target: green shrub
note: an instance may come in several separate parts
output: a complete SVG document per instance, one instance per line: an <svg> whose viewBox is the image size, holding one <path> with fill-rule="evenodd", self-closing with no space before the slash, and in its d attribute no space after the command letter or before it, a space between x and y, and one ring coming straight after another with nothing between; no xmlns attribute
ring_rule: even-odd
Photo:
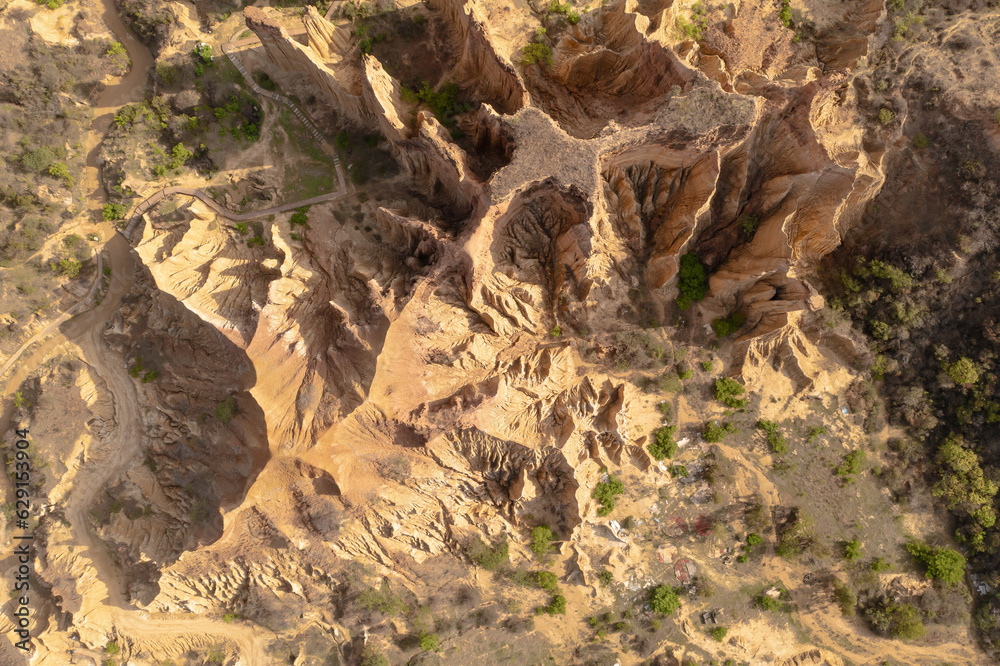
<svg viewBox="0 0 1000 666"><path fill-rule="evenodd" d="M228 624L233 622L240 617L234 613L226 613L223 617L223 621Z"/></svg>
<svg viewBox="0 0 1000 666"><path fill-rule="evenodd" d="M726 435L730 434L736 431L735 425L728 423L722 423L713 420L706 423L703 429L702 435L705 441L711 443L716 443L722 441Z"/></svg>
<svg viewBox="0 0 1000 666"><path fill-rule="evenodd" d="M108 642L104 648L104 653L110 655L114 655L119 653L120 649L116 641L113 640Z"/></svg>
<svg viewBox="0 0 1000 666"><path fill-rule="evenodd" d="M913 279L910 274L892 265L873 258L869 263L868 269L873 277L889 281L891 289L897 293L909 291L913 286Z"/></svg>
<svg viewBox="0 0 1000 666"><path fill-rule="evenodd" d="M53 266L59 273L68 278L76 278L79 274L82 268L82 263L72 257L65 257Z"/></svg>
<svg viewBox="0 0 1000 666"><path fill-rule="evenodd" d="M881 573L890 569L891 569L891 564L883 557L877 557L873 559L870 565L871 570L876 573Z"/></svg>
<svg viewBox="0 0 1000 666"><path fill-rule="evenodd" d="M762 610L771 611L781 611L783 607L781 603L776 599L762 593L755 598L755 605Z"/></svg>
<svg viewBox="0 0 1000 666"><path fill-rule="evenodd" d="M440 648L440 641L439 636L435 633L426 634L421 632L419 643L420 649L426 652L437 652Z"/></svg>
<svg viewBox="0 0 1000 666"><path fill-rule="evenodd" d="M564 615L566 612L567 602L565 596L557 594L552 597L550 604L544 609L547 614L552 615L557 615L555 614Z"/></svg>
<svg viewBox="0 0 1000 666"><path fill-rule="evenodd" d="M815 537L812 520L805 515L797 514L794 519L786 523L780 531L778 543L774 551L778 556L788 559L793 559L815 545Z"/></svg>
<svg viewBox="0 0 1000 666"><path fill-rule="evenodd" d="M727 318L720 318L713 321L712 326L718 339L722 339L737 331L743 326L746 321L746 316L738 312L731 315ZM707 369L711 370L711 365Z"/></svg>
<svg viewBox="0 0 1000 666"><path fill-rule="evenodd" d="M681 257L679 269L678 287L680 291L677 301L678 306L684 310L689 309L694 302L702 300L707 293L708 281L705 267L696 253L687 253Z"/></svg>
<svg viewBox="0 0 1000 666"><path fill-rule="evenodd" d="M478 537L475 537L466 548L465 553L473 563L480 567L489 571L496 571L506 564L509 558L509 546L506 539L502 538L495 546L491 546Z"/></svg>
<svg viewBox="0 0 1000 666"><path fill-rule="evenodd" d="M145 106L140 104L129 104L120 108L116 113L114 117L114 121L117 126L121 128L130 127L140 119L140 115Z"/></svg>
<svg viewBox="0 0 1000 666"><path fill-rule="evenodd" d="M702 33L707 27L708 22L707 15L707 9L704 3L699 0L691 6L691 17L690 22L678 13L676 21L677 34L678 38L685 38L695 40L701 39Z"/></svg>
<svg viewBox="0 0 1000 666"><path fill-rule="evenodd" d="M523 46L520 62L523 66L528 66L535 63L541 64L552 65L551 48L546 44L535 42Z"/></svg>
<svg viewBox="0 0 1000 666"><path fill-rule="evenodd" d="M213 55L212 48L209 44L201 43L194 49L193 53L196 58L200 59L201 63L208 64L213 63Z"/></svg>
<svg viewBox="0 0 1000 666"><path fill-rule="evenodd" d="M115 41L109 45L104 54L108 56L121 67L127 67L130 61L127 51L123 45L119 42Z"/></svg>
<svg viewBox="0 0 1000 666"><path fill-rule="evenodd" d="M298 211L293 213L290 217L289 221L290 227L303 226L307 226L308 218L306 214Z"/></svg>
<svg viewBox="0 0 1000 666"><path fill-rule="evenodd" d="M539 588L554 592L558 587L558 583L556 575L554 573L546 571L540 571L536 573L537 583Z"/></svg>
<svg viewBox="0 0 1000 666"><path fill-rule="evenodd" d="M261 71L257 71L253 73L253 78L262 89L272 92L276 91L278 87L277 83L265 72Z"/></svg>
<svg viewBox="0 0 1000 666"><path fill-rule="evenodd" d="M790 0L781 0L781 7L779 11L779 19L782 25L787 28L792 28L792 10L790 6Z"/></svg>
<svg viewBox="0 0 1000 666"><path fill-rule="evenodd" d="M248 226L245 222L239 221L233 224L234 227L239 233L246 236L249 230Z"/></svg>
<svg viewBox="0 0 1000 666"><path fill-rule="evenodd" d="M881 598L865 609L865 617L871 625L877 632L894 638L910 640L922 637L926 632L918 609L910 603L899 603L887 598Z"/></svg>
<svg viewBox="0 0 1000 666"><path fill-rule="evenodd" d="M856 614L857 598L853 591L838 579L833 578L833 596L843 616L852 616Z"/></svg>
<svg viewBox="0 0 1000 666"><path fill-rule="evenodd" d="M106 203L103 207L103 219L107 221L111 221L124 218L127 211L126 206L122 204L110 203Z"/></svg>
<svg viewBox="0 0 1000 666"><path fill-rule="evenodd" d="M763 543L763 538L759 534L755 533L749 533L746 538L746 543L750 548L755 547Z"/></svg>
<svg viewBox="0 0 1000 666"><path fill-rule="evenodd" d="M966 357L961 357L958 361L945 366L945 370L949 377L957 384L961 386L972 386L976 384L980 377L981 371L980 367L977 363Z"/></svg>
<svg viewBox="0 0 1000 666"><path fill-rule="evenodd" d="M657 404L657 409L660 413L661 419L665 421L670 419L673 414L673 405L669 402L664 401Z"/></svg>
<svg viewBox="0 0 1000 666"><path fill-rule="evenodd" d="M912 141L912 145L919 150L927 148L930 142L929 138L921 132L919 132Z"/></svg>
<svg viewBox="0 0 1000 666"><path fill-rule="evenodd" d="M30 173L44 173L48 168L56 159L56 154L49 148L44 146L28 152L21 156L21 163L23 168Z"/></svg>
<svg viewBox="0 0 1000 666"><path fill-rule="evenodd" d="M721 402L731 408L736 409L740 409L746 407L747 403L747 399L738 397L744 395L744 387L737 380L726 377L719 377L714 384L714 396L716 400Z"/></svg>
<svg viewBox="0 0 1000 666"><path fill-rule="evenodd" d="M766 434L768 444L772 452L777 455L783 455L789 452L789 448L785 439L778 429L778 424L774 422L762 419L757 422L757 428L763 430Z"/></svg>
<svg viewBox="0 0 1000 666"><path fill-rule="evenodd" d="M554 326L553 327L550 332L551 336L557 338L561 336L562 330L561 328L558 324Z"/></svg>
<svg viewBox="0 0 1000 666"><path fill-rule="evenodd" d="M395 615L408 613L410 609L399 596L391 591L389 583L387 579L383 579L379 589L370 588L361 592L357 598L358 603L363 607L370 610L376 610L383 615Z"/></svg>
<svg viewBox="0 0 1000 666"><path fill-rule="evenodd" d="M615 506L615 497L624 492L624 484L608 472L608 481L599 482L592 492L592 496L601 506L598 512L598 516L607 516L612 512Z"/></svg>
<svg viewBox="0 0 1000 666"><path fill-rule="evenodd" d="M747 213L744 213L739 217L738 222L740 229L748 238L752 238L755 234L759 226L760 222L759 217L755 215Z"/></svg>
<svg viewBox="0 0 1000 666"><path fill-rule="evenodd" d="M970 516L980 527L988 529L995 525L997 517L993 504L995 497L998 493L998 485L996 481L988 477L981 466L979 456L973 451L966 447L963 437L950 434L940 446L935 459L941 479L931 488L934 496L945 499L950 510Z"/></svg>
<svg viewBox="0 0 1000 666"><path fill-rule="evenodd" d="M809 429L807 437L807 441L811 444L815 443L820 436L827 433L827 428L824 426L814 426Z"/></svg>
<svg viewBox="0 0 1000 666"><path fill-rule="evenodd" d="M63 180L67 186L71 187L74 185L75 181L66 164L58 161L50 164L47 171L49 175Z"/></svg>
<svg viewBox="0 0 1000 666"><path fill-rule="evenodd" d="M445 83L436 90L431 87L429 83L423 82L421 89L416 92L416 98L427 106L443 126L451 128L454 124L454 115L470 110L469 105L459 99L459 87L454 83Z"/></svg>
<svg viewBox="0 0 1000 666"><path fill-rule="evenodd" d="M214 411L214 415L217 420L222 423L227 423L234 417L238 410L238 406L235 396L230 395L217 405Z"/></svg>
<svg viewBox="0 0 1000 666"><path fill-rule="evenodd" d="M613 573L609 570L605 569L598 574L598 578L600 582L603 587L607 587L611 585L614 580Z"/></svg>
<svg viewBox="0 0 1000 666"><path fill-rule="evenodd" d="M552 0L549 6L549 11L553 13L564 15L570 24L575 24L579 22L580 18L579 14L573 10L571 5L568 3L561 3L557 0Z"/></svg>
<svg viewBox="0 0 1000 666"><path fill-rule="evenodd" d="M862 470L865 460L865 453L863 449L858 449L845 455L843 461L835 470L835 474L843 480L848 483L853 480L853 476L859 474Z"/></svg>
<svg viewBox="0 0 1000 666"><path fill-rule="evenodd" d="M719 642L722 642L727 634L727 628L722 626L718 626L713 628L710 633L713 639Z"/></svg>
<svg viewBox="0 0 1000 666"><path fill-rule="evenodd" d="M651 609L655 612L664 615L670 615L677 611L681 606L681 602L678 593L674 588L664 585L660 585L652 590L650 604Z"/></svg>
<svg viewBox="0 0 1000 666"><path fill-rule="evenodd" d="M548 527L543 525L532 528L531 535L531 543L530 547L533 553L541 560L553 549L552 542L554 538L553 531Z"/></svg>
<svg viewBox="0 0 1000 666"><path fill-rule="evenodd" d="M158 372L154 369L146 372L142 377L141 381L143 384L150 383L158 378Z"/></svg>
<svg viewBox="0 0 1000 666"><path fill-rule="evenodd" d="M938 579L949 585L958 585L964 581L966 560L962 554L954 550L941 547L937 548L917 542L911 542L907 544L907 549L913 558L925 565L927 578Z"/></svg>
<svg viewBox="0 0 1000 666"><path fill-rule="evenodd" d="M689 476L689 473L685 465L670 465L669 472L672 478L676 478L678 477L685 478Z"/></svg>
<svg viewBox="0 0 1000 666"><path fill-rule="evenodd" d="M67 248L71 249L76 248L80 250L86 251L86 247L83 238L77 234L70 234L63 238L63 245Z"/></svg>
<svg viewBox="0 0 1000 666"><path fill-rule="evenodd" d="M186 148L182 143L175 144L171 150L171 159L166 166L170 169L177 169L192 157L193 153Z"/></svg>
<svg viewBox="0 0 1000 666"><path fill-rule="evenodd" d="M875 340L884 341L889 340L892 336L893 331L891 326L883 321L875 319L870 321L869 326L871 335Z"/></svg>
<svg viewBox="0 0 1000 666"><path fill-rule="evenodd" d="M676 453L678 446L674 438L678 426L663 426L654 431L653 436L653 440L648 446L648 450L651 456L658 461L671 458Z"/></svg>
<svg viewBox="0 0 1000 666"><path fill-rule="evenodd" d="M861 558L861 542L855 538L844 543L844 558L849 561L855 561Z"/></svg>
<svg viewBox="0 0 1000 666"><path fill-rule="evenodd" d="M887 125L894 121L895 116L894 112L886 108L882 108L879 112L878 119L879 123L883 125Z"/></svg>

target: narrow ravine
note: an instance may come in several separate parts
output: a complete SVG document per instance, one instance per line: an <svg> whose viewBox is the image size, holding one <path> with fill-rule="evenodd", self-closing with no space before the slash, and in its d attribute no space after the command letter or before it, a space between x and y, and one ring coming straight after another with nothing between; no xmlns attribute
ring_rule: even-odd
<svg viewBox="0 0 1000 666"><path fill-rule="evenodd" d="M122 22L112 0L101 0L102 19L127 50L131 63L130 68L125 76L107 86L98 98L94 110L94 117L85 144L87 156L84 176L88 207L98 222L102 221L102 209L106 199L105 193L101 184L98 163L101 143L118 109L126 104L138 101L143 97L144 88L150 71L154 64L154 59L148 48L137 40ZM113 226L107 222L103 234L106 241L114 231Z"/></svg>
<svg viewBox="0 0 1000 666"><path fill-rule="evenodd" d="M88 561L93 576L82 591L83 605L73 619L76 626L102 634L124 635L131 656L176 652L177 644L193 645L224 641L234 644L241 654L241 664L265 666L269 661L264 648L270 632L238 624L227 624L203 618L156 616L130 607L116 568L105 545L92 533L87 516L90 506L109 481L137 460L142 424L135 388L120 358L109 353L101 335L133 283L136 255L124 236L116 232L112 223L103 221L102 210L105 200L98 164L101 142L120 106L141 100L149 72L154 63L152 55L128 30L118 16L112 0L101 0L104 21L128 52L132 66L126 76L107 86L97 101L86 144L87 160L84 175L88 209L100 226L111 271L109 290L99 306L57 323L60 330L17 366L10 383L15 386L43 361L56 346L70 340L79 344L87 363L104 379L113 397L115 429L107 440L94 447L94 454L76 470L66 497L65 513L70 524L71 552ZM58 641L46 641L36 655L46 663L67 663L75 649L77 660L93 660L93 651ZM12 404L7 404L0 425L8 423L13 415ZM50 550L66 545L49 544Z"/></svg>

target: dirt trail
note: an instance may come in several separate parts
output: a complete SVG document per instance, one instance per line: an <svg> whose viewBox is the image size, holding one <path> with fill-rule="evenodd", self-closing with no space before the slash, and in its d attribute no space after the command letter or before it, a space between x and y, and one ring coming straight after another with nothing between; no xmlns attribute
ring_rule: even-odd
<svg viewBox="0 0 1000 666"><path fill-rule="evenodd" d="M131 60L131 67L127 74L116 82L108 84L97 101L91 126L85 145L87 156L84 177L88 206L95 215L94 222L103 221L102 209L106 197L100 182L98 163L101 142L118 108L124 105L141 99L148 74L154 62L151 52L133 36L120 19L111 0L101 0L102 19L126 49Z"/></svg>
<svg viewBox="0 0 1000 666"><path fill-rule="evenodd" d="M5 375L7 371L30 346L48 335L80 309L94 294L103 274L103 258L100 252L97 252L97 267L95 277L86 295L49 324L29 338L7 361L0 369L0 380ZM10 383L5 390L0 391L0 397L4 397L20 383Z"/></svg>
<svg viewBox="0 0 1000 666"><path fill-rule="evenodd" d="M334 200L347 194L346 189L342 188L332 192L307 199L288 203L248 213L235 213L220 205L216 202L206 193L200 190L176 186L162 189L142 201L135 209L122 233L130 240L137 224L143 214L166 196L179 194L196 198L204 203L220 216L234 221L246 221L273 214L289 211L301 207Z"/></svg>
<svg viewBox="0 0 1000 666"><path fill-rule="evenodd" d="M246 221L269 215L288 211L297 208L334 200L345 195L352 189L347 180L336 150L325 138L309 117L296 106L292 100L282 95L262 89L254 80L236 54L240 50L261 45L258 38L254 37L245 40L228 42L222 45L222 50L255 93L290 108L294 114L323 148L332 155L338 180L338 188L332 192L296 202L291 202L249 213L235 213L218 204L212 197L203 191L184 187L170 187L162 189L150 195L137 204L126 220L123 232L130 240L143 214L166 196L174 194L181 194L199 199L221 216L235 221Z"/></svg>
<svg viewBox="0 0 1000 666"><path fill-rule="evenodd" d="M124 610L126 603L117 571L105 548L89 531L86 513L97 494L137 456L142 424L134 384L119 359L109 359L101 342L101 335L108 320L119 307L121 299L131 286L135 269L132 249L124 237L114 232L108 223L110 239L106 245L112 266L112 278L108 293L101 305L69 321L59 337L78 340L86 359L105 380L114 399L116 428L111 436L108 459L87 465L76 474L66 510L74 542L84 547L83 556L90 560L96 571L96 582L104 587L104 594L98 589L91 589L84 597L84 606L74 621L102 630L114 628L134 639L136 644L176 639L182 635L212 636L231 641L237 645L247 664L254 666L269 663L263 645L267 632L199 619L149 619L145 612ZM144 84L154 61L150 51L136 40L121 21L111 0L102 0L104 20L128 51L132 64L128 75L105 89L98 102L87 143L86 183L89 205L97 220L103 220L102 209L105 198L98 171L99 146L118 108L142 98Z"/></svg>
<svg viewBox="0 0 1000 666"><path fill-rule="evenodd" d="M880 638L843 617L838 607L824 589L803 583L796 572L787 564L775 556L767 564L769 577L779 580L788 591L798 610L796 617L807 631L812 642L859 665L874 665L886 662L916 664L959 663L966 664L986 664L990 662L970 644L951 642L934 645L921 645Z"/></svg>
<svg viewBox="0 0 1000 666"><path fill-rule="evenodd" d="M87 361L106 383L114 401L116 427L108 440L67 481L72 485L65 508L73 544L83 549L77 553L92 564L93 574L83 595L83 605L74 618L75 626L109 634L112 629L128 638L133 650L141 650L188 636L195 638L213 638L232 642L237 646L247 665L265 665L269 662L264 646L269 632L204 619L152 618L146 613L130 608L120 584L119 574L105 547L90 531L87 516L88 509L110 481L141 455L139 446L142 425L134 382L128 374L123 359L109 355L100 338L108 321L119 308L122 298L132 286L135 267L133 250L123 236L115 234L106 246L113 269L108 293L100 305L69 320L58 335L49 340L28 359L11 382L22 381L30 369L43 362L53 348L67 341L78 343Z"/></svg>
<svg viewBox="0 0 1000 666"><path fill-rule="evenodd" d="M106 586L106 594L86 594L85 603L106 596L110 605L124 607L126 602L118 584L110 583L118 576L103 544L95 543L88 525L86 513L96 497L107 485L109 481L122 472L136 458L142 423L138 411L135 386L119 359L110 359L101 342L101 338L106 322L119 306L122 298L132 285L134 270L132 255L124 238L115 235L107 246L116 249L118 255L111 288L102 305L72 322L72 326L64 334L67 338L76 340L90 365L105 381L114 401L115 428L109 439L102 447L109 449L109 460L89 460L77 471L72 480L73 488L66 506L66 514L71 526L73 541L88 548L82 554L92 562L98 573L97 580Z"/></svg>
<svg viewBox="0 0 1000 666"><path fill-rule="evenodd" d="M270 663L265 648L271 632L248 626L231 625L200 618L193 619L150 617L148 613L128 609L117 571L105 547L90 531L86 514L96 495L140 453L138 449L142 424L135 387L121 359L109 356L101 340L104 328L131 287L135 269L133 252L125 237L115 233L110 224L102 224L112 271L108 293L99 306L68 319L79 303L44 330L45 335L57 326L60 333L48 340L17 368L6 389L20 385L31 371L41 363L56 346L70 340L79 344L87 361L106 382L114 401L116 428L100 452L74 473L66 508L73 544L83 547L81 555L93 565L94 576L83 596L83 606L73 619L77 625L89 627L101 633L118 632L127 637L133 652L147 647L173 643L186 635L204 643L206 639L227 641L236 645L242 656L241 663L251 666L264 666ZM103 221L102 209L105 199L98 168L99 146L118 108L124 104L139 100L153 59L149 51L135 39L120 20L111 0L102 0L103 19L125 47L132 61L132 68L126 76L106 88L97 103L94 119L86 142L87 158L85 177L89 207L97 224ZM13 414L11 403L0 417L0 425L6 431ZM87 298L91 296L101 277L103 265L99 263L97 278ZM60 659L54 652L49 657Z"/></svg>

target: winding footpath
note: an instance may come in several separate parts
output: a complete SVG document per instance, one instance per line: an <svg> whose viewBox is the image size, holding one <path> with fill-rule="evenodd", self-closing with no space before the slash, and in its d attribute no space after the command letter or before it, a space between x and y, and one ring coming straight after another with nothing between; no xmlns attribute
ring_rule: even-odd
<svg viewBox="0 0 1000 666"><path fill-rule="evenodd" d="M0 380L24 352L35 343L46 337L72 316L78 312L82 306L92 298L103 275L103 257L101 253L96 252L97 266L95 278L87 294L76 303L61 314L49 324L30 337L6 362L0 369ZM10 389L9 385L6 390L0 392L0 396L6 396Z"/></svg>
<svg viewBox="0 0 1000 666"><path fill-rule="evenodd" d="M238 51L261 46L259 39L254 37L241 40L228 42L222 45L222 50L255 93L289 108L298 120L303 123L317 143L323 146L324 150L332 155L338 179L338 189L323 195L247 213L235 213L218 204L211 196L202 190L180 187L170 187L159 190L142 200L133 210L125 222L121 231L129 241L133 242L133 235L143 215L165 197L177 194L193 197L203 202L219 215L231 220L244 221L291 210L301 207L337 199L347 194L349 189L342 166L336 151L326 138L305 114L287 97L261 88L254 80L236 54Z"/></svg>
<svg viewBox="0 0 1000 666"><path fill-rule="evenodd" d="M269 215L288 211L301 207L334 200L343 196L347 193L339 190L326 194L302 200L247 213L235 213L220 205L206 193L202 191L178 186L165 188L154 193L140 203L137 207L123 233L126 238L130 239L142 215L165 197L177 194L189 196L198 199L210 207L215 213L224 218L236 221L245 221Z"/></svg>
<svg viewBox="0 0 1000 666"><path fill-rule="evenodd" d="M87 514L94 500L113 479L141 457L140 445L144 425L134 382L128 375L123 359L108 350L101 336L131 287L137 264L128 236L117 232L108 223L102 229L111 270L108 290L100 304L88 310L83 307L92 298L103 276L104 260L98 252L97 275L86 296L26 342L0 369L1 378L32 345L58 330L17 366L1 395L14 391L34 368L43 362L57 345L70 341L78 343L88 364L105 382L114 404L115 427L108 437L93 442L84 458L52 494L59 497L69 523L69 541L47 544L50 558L58 550L87 562L85 575L75 584L81 595L81 607L74 610L74 626L87 629L88 636L124 636L123 658L174 650L180 645L224 641L236 646L241 666L268 666L273 662L265 649L274 635L262 627L241 623L228 624L205 617L152 614L133 608L125 594L119 571L105 545L91 531ZM118 108L141 98L153 58L149 51L136 40L120 20L112 0L101 0L103 19L128 52L133 66L125 77L106 87L96 104L95 115L86 143L87 159L84 177L88 209L100 221L105 198L99 175L100 144ZM235 214L221 207L203 192L171 187L156 193L138 206L170 194L186 194L200 199L227 219L249 219L341 197L349 191L339 161L335 158L340 187L336 192L248 214ZM67 644L61 631L42 640L34 657L46 663L66 663L74 651L76 663L100 665L100 647L88 648L81 643ZM14 414L13 402L8 400L0 419L0 431L6 431ZM2 622L1 631L11 630L7 622Z"/></svg>

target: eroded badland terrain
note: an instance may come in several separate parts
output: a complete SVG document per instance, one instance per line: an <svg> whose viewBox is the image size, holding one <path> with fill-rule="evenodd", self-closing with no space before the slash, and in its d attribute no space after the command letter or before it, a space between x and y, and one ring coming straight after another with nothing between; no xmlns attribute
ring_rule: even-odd
<svg viewBox="0 0 1000 666"><path fill-rule="evenodd" d="M983 664L1000 655L999 399L1000 293L1000 11L982 0L747 0L723 4L662 0L580 2L445 0L320 3L147 0L0 0L0 379L3 390L3 580L12 593L3 605L0 664L152 664ZM30 533L30 557L15 553Z"/></svg>

